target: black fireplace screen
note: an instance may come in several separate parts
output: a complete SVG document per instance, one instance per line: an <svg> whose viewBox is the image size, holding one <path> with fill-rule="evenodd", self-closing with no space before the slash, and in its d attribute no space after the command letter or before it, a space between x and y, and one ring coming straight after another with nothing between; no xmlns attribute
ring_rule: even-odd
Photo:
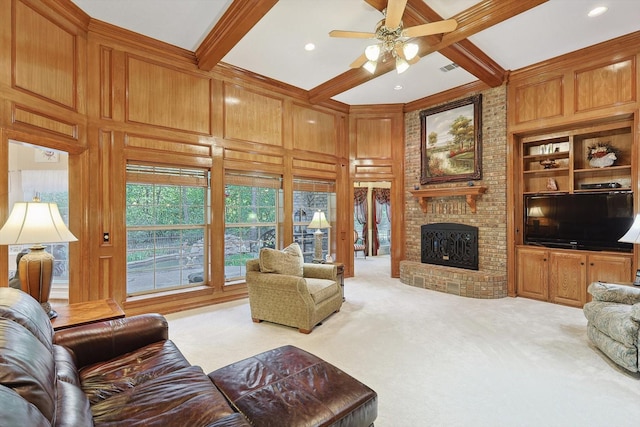
<svg viewBox="0 0 640 427"><path fill-rule="evenodd" d="M421 226L421 262L424 263L478 270L478 228L462 224L448 223L435 223Z"/></svg>

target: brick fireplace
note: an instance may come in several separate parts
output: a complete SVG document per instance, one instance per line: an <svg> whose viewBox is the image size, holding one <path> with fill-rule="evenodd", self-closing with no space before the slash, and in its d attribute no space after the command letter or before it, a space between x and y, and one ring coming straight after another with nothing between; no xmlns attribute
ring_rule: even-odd
<svg viewBox="0 0 640 427"><path fill-rule="evenodd" d="M405 260L400 262L400 279L403 284L475 298L501 298L507 296L507 255L506 232L507 205L506 184L507 180L506 161L507 134L506 129L506 89L504 86L483 91L482 122L482 179L474 182L474 186L483 186L487 188L485 193L478 195L474 212L463 196L455 195L430 198L425 211L411 193L417 185L420 189L434 188L443 189L467 186L468 182L453 182L434 185L419 185L421 164L420 145L420 110L405 113L405 179L406 191L405 216ZM426 224L455 223L475 227L478 231L478 270L422 263L422 244L421 227Z"/></svg>

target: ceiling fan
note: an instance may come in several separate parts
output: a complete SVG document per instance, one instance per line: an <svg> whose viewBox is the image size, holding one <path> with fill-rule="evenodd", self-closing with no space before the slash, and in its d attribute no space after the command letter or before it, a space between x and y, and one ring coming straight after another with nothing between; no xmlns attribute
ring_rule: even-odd
<svg viewBox="0 0 640 427"><path fill-rule="evenodd" d="M408 41L412 38L453 31L457 26L457 20L451 19L404 28L401 20L408 0L388 0L387 7L383 12L385 16L376 26L375 32L362 32L334 30L329 33L330 37L377 39L376 43L368 46L363 54L350 64L351 69L362 67L373 74L379 61L385 62L391 59L395 61L396 70L399 74L407 70L411 64L419 60L418 52L419 48L418 44Z"/></svg>

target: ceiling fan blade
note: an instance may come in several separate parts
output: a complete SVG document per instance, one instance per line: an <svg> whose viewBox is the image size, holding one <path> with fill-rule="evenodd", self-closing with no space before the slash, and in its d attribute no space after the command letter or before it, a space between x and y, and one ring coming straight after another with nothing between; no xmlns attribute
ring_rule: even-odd
<svg viewBox="0 0 640 427"><path fill-rule="evenodd" d="M361 55L355 60L350 64L350 68L359 68L363 66L368 60L364 53Z"/></svg>
<svg viewBox="0 0 640 427"><path fill-rule="evenodd" d="M349 38L365 38L363 39L375 38L375 33L367 32L344 31L342 30L333 30L328 34L332 37Z"/></svg>
<svg viewBox="0 0 640 427"><path fill-rule="evenodd" d="M407 28L402 32L402 36L411 38L414 37L418 37L435 34L449 32L455 30L457 27L457 21L454 19L439 21L425 24Z"/></svg>
<svg viewBox="0 0 640 427"><path fill-rule="evenodd" d="M391 30L396 29L399 25L403 15L406 6L407 0L388 0L386 11L385 27Z"/></svg>

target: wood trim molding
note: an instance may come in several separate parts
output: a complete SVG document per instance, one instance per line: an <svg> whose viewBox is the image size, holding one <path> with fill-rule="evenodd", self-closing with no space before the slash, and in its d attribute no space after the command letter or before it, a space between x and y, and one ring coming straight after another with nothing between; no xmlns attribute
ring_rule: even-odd
<svg viewBox="0 0 640 427"><path fill-rule="evenodd" d="M130 31L96 19L91 19L89 26L89 30L90 34L104 37L111 45L114 41L130 48L158 55L166 60L170 58L177 59L181 62L186 61L191 64L196 64L195 56L192 52L164 42Z"/></svg>
<svg viewBox="0 0 640 427"><path fill-rule="evenodd" d="M220 78L230 82L245 85L251 85L260 87L272 92L276 92L286 96L307 102L309 101L309 92L303 89L252 72L220 61L212 71ZM315 106L327 108L333 112L337 112L347 114L349 111L349 105L332 99L328 99L315 103Z"/></svg>
<svg viewBox="0 0 640 427"><path fill-rule="evenodd" d="M492 59L466 38L457 42L440 50L440 53L464 69L492 87L500 86L504 80L506 71ZM445 19L439 15L425 3L421 0L409 0L403 20L406 27L428 23ZM428 45L434 45L441 41L442 35L435 35L418 39ZM423 46L424 50L428 50L428 46Z"/></svg>
<svg viewBox="0 0 640 427"><path fill-rule="evenodd" d="M279 0L234 0L217 23L197 49L195 53L199 69L207 71L211 71L220 61L247 33L252 28L256 25L277 2Z"/></svg>
<svg viewBox="0 0 640 427"><path fill-rule="evenodd" d="M453 88L449 90L441 92L437 94L413 101L404 105L404 112L410 112L427 108L442 104L449 101L460 98L473 95L488 89L490 85L478 80L473 82Z"/></svg>

